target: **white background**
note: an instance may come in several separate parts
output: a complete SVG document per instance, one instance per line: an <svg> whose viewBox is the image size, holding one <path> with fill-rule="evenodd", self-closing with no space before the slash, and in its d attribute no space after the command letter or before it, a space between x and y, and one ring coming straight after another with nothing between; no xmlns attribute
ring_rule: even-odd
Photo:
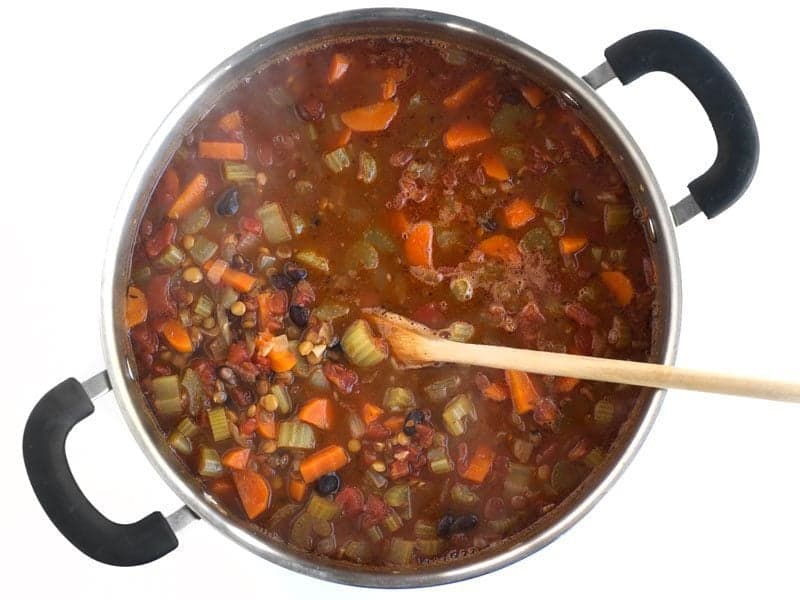
<svg viewBox="0 0 800 600"><path fill-rule="evenodd" d="M0 320L3 339L0 343L0 576L3 597L114 598L386 598L404 593L359 590L312 580L274 566L236 546L201 521L180 534L180 548L153 564L128 570L103 566L81 555L56 532L35 500L22 466L21 435L27 413L44 391L68 376L85 379L103 368L99 339L99 279L107 235L117 199L140 150L168 110L192 84L226 56L261 35L303 19L364 4L348 2L216 1L210 2L7 3L0 24L0 165ZM640 455L611 492L578 526L543 551L500 572L448 587L414 592L416 598L434 598L445 591L463 597L521 595L540 598L796 597L797 541L800 537L799 406L673 391ZM423 6L470 17L511 33L583 74L602 61L602 49L624 35L648 27L674 28L698 38L727 64L747 94L761 131L761 166L751 189L735 208L710 223L701 216L678 230L685 298L679 365L796 378L800 332L796 259L800 205L797 190L799 144L796 19L767 3L725 4L658 2L451 2L428 0ZM685 195L685 184L711 163L715 145L704 115L685 89L665 75L652 75L626 88L613 81L601 93L642 145L671 203ZM110 518L126 523L156 509L169 513L180 505L140 453L110 396L98 402L96 414L78 426L67 443L72 468L86 494Z"/></svg>

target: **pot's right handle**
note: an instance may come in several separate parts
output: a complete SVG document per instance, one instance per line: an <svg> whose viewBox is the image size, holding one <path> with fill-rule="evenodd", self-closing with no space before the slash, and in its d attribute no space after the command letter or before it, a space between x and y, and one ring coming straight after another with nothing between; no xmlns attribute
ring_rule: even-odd
<svg viewBox="0 0 800 600"><path fill-rule="evenodd" d="M673 216L678 226L701 211L709 218L715 217L736 202L748 186L755 172L759 155L759 141L756 127L749 105L737 83L722 63L705 47L690 37L669 30L648 30L635 33L620 40L605 50L606 62L584 78L595 88L616 76L625 85L650 72L661 71L673 75L689 88L706 112L715 133L718 149L716 159L710 168L688 185L690 195L672 207Z"/></svg>
<svg viewBox="0 0 800 600"><path fill-rule="evenodd" d="M117 524L101 514L82 493L71 472L65 453L65 444L68 433L79 422L95 411L87 389L95 396L109 388L105 372L83 384L74 379L67 379L45 394L33 409L27 421L23 437L23 455L28 476L38 500L57 529L74 545L85 554L103 563L119 566L130 566L144 564L162 556L177 547L178 541L169 520L159 512L155 512L132 524Z"/></svg>

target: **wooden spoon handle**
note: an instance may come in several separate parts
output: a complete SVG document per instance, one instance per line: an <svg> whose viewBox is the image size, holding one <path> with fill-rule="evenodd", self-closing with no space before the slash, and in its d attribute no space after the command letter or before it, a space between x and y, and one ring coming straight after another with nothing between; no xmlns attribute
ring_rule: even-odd
<svg viewBox="0 0 800 600"><path fill-rule="evenodd" d="M460 363L499 369L510 369L528 372L657 388L683 389L800 403L800 383L765 379L679 368L665 365L513 348L452 342L448 340L427 338L421 341L415 350L421 359L436 362Z"/></svg>

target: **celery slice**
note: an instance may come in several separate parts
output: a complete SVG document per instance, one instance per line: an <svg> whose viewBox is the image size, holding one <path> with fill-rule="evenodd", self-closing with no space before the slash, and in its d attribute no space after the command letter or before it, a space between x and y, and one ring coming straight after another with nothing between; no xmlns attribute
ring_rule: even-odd
<svg viewBox="0 0 800 600"><path fill-rule="evenodd" d="M388 556L388 561L397 565L405 565L410 563L413 557L415 542L399 538L392 538Z"/></svg>
<svg viewBox="0 0 800 600"><path fill-rule="evenodd" d="M223 468L220 457L217 450L203 446L200 449L198 459L198 473L203 476L208 477L219 477L223 472Z"/></svg>
<svg viewBox="0 0 800 600"><path fill-rule="evenodd" d="M202 265L212 258L217 252L219 247L216 243L201 235L196 235L194 244L189 251L192 258L197 264Z"/></svg>
<svg viewBox="0 0 800 600"><path fill-rule="evenodd" d="M256 173L253 167L244 163L229 161L224 161L222 167L223 178L230 182L237 183L251 181L256 178Z"/></svg>
<svg viewBox="0 0 800 600"><path fill-rule="evenodd" d="M228 439L230 436L230 432L226 412L224 407L217 407L207 411L209 423L214 441L219 442Z"/></svg>
<svg viewBox="0 0 800 600"><path fill-rule="evenodd" d="M274 202L269 202L264 204L256 210L257 216L261 219L265 236L268 242L272 244L279 244L284 243L292 239L291 231L288 222L280 205Z"/></svg>
<svg viewBox="0 0 800 600"><path fill-rule="evenodd" d="M339 515L341 511L340 505L333 501L323 497L313 492L310 497L306 509L307 513L316 519L326 521L330 521Z"/></svg>
<svg viewBox="0 0 800 600"><path fill-rule="evenodd" d="M324 273L329 273L330 267L328 259L321 255L311 250L304 250L296 253L294 257L297 261L306 266L320 271Z"/></svg>
<svg viewBox="0 0 800 600"><path fill-rule="evenodd" d="M285 421L280 424L278 436L278 447L283 448L313 449L316 444L313 428L309 425L300 421Z"/></svg>
<svg viewBox="0 0 800 600"><path fill-rule="evenodd" d="M388 347L385 340L374 336L371 327L365 319L357 319L346 329L341 339L341 346L350 361L355 365L361 367L369 367L374 366L388 358Z"/></svg>

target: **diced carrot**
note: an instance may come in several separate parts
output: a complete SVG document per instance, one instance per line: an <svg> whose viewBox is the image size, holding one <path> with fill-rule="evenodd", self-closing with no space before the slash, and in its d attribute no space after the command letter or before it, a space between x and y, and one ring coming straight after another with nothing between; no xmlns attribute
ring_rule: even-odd
<svg viewBox="0 0 800 600"><path fill-rule="evenodd" d="M532 108L537 108L547 97L546 92L536 85L526 85L521 88L522 95Z"/></svg>
<svg viewBox="0 0 800 600"><path fill-rule="evenodd" d="M305 498L309 486L301 479L294 477L290 477L287 487L287 491L290 498L291 499L296 502L302 502Z"/></svg>
<svg viewBox="0 0 800 600"><path fill-rule="evenodd" d="M488 399L496 402L505 401L508 397L508 391L504 386L496 382L492 382L482 390L482 394Z"/></svg>
<svg viewBox="0 0 800 600"><path fill-rule="evenodd" d="M490 472L495 456L495 452L488 446L484 444L480 444L476 449L471 458L466 468L461 475L463 478L476 483L482 483Z"/></svg>
<svg viewBox="0 0 800 600"><path fill-rule="evenodd" d="M266 412L261 414L255 431L262 437L266 439L277 439L277 425L274 413L270 412Z"/></svg>
<svg viewBox="0 0 800 600"><path fill-rule="evenodd" d="M250 448L239 447L241 448L234 448L224 453L221 460L222 464L227 467L233 469L241 470L246 468L250 455Z"/></svg>
<svg viewBox="0 0 800 600"><path fill-rule="evenodd" d="M481 166L488 177L500 181L508 181L510 174L501 157L497 153L489 152L483 155L481 159Z"/></svg>
<svg viewBox="0 0 800 600"><path fill-rule="evenodd" d="M245 145L240 142L212 141L202 141L198 143L198 154L199 158L224 160L244 160L246 155Z"/></svg>
<svg viewBox="0 0 800 600"><path fill-rule="evenodd" d="M379 418L384 412L383 409L371 403L365 403L362 407L362 417L365 423L368 425Z"/></svg>
<svg viewBox="0 0 800 600"><path fill-rule="evenodd" d="M592 133L588 129L588 128L582 125L578 125L572 131L573 135L577 136L590 156L594 159L598 158L602 152L602 149L598 141Z"/></svg>
<svg viewBox="0 0 800 600"><path fill-rule="evenodd" d="M415 266L432 267L433 265L432 257L433 245L433 227L431 223L427 221L423 221L415 224L408 230L407 236L404 242L404 248L406 259L409 265Z"/></svg>
<svg viewBox="0 0 800 600"><path fill-rule="evenodd" d="M266 481L261 475L249 470L236 470L230 473L242 504L249 519L254 519L267 510L269 504L271 493L270 487Z"/></svg>
<svg viewBox="0 0 800 600"><path fill-rule="evenodd" d="M146 297L143 291L134 286L130 286L127 290L125 319L127 328L131 328L146 321L148 313L148 306Z"/></svg>
<svg viewBox="0 0 800 600"><path fill-rule="evenodd" d="M380 87L380 91L382 100L389 100L395 97L398 88L397 81L393 78L389 77L382 82Z"/></svg>
<svg viewBox="0 0 800 600"><path fill-rule="evenodd" d="M534 409L539 400L539 394L536 389L528 374L520 371L508 370L505 373L506 382L510 391L510 395L516 412L521 415L529 412Z"/></svg>
<svg viewBox="0 0 800 600"><path fill-rule="evenodd" d="M629 278L623 273L619 271L605 271L600 274L601 279L614 297L618 304L625 306L631 302L634 292L633 286Z"/></svg>
<svg viewBox="0 0 800 600"><path fill-rule="evenodd" d="M348 144L352 136L352 130L348 127L343 127L337 131L330 132L329 134L325 135L321 145L327 150L332 151L342 147Z"/></svg>
<svg viewBox="0 0 800 600"><path fill-rule="evenodd" d="M173 167L169 167L164 172L154 192L154 197L156 201L162 208L166 209L170 207L177 197L180 191L180 180L176 171Z"/></svg>
<svg viewBox="0 0 800 600"><path fill-rule="evenodd" d="M503 213L506 226L512 229L516 229L525 225L530 221L536 217L536 210L533 205L529 200L522 198L516 198L503 208Z"/></svg>
<svg viewBox="0 0 800 600"><path fill-rule="evenodd" d="M334 407L333 403L329 398L323 397L315 397L308 400L300 409L297 416L300 420L315 426L323 430L327 430L332 428L334 420Z"/></svg>
<svg viewBox="0 0 800 600"><path fill-rule="evenodd" d="M222 274L221 279L222 283L228 285L238 291L245 293L250 292L256 283L256 279L247 273L230 268L227 268Z"/></svg>
<svg viewBox="0 0 800 600"><path fill-rule="evenodd" d="M172 348L178 352L185 353L193 352L193 348L191 340L187 330L179 320L173 319L164 322L161 327L161 332L164 336Z"/></svg>
<svg viewBox="0 0 800 600"><path fill-rule="evenodd" d="M568 377L558 377L555 382L555 390L560 393L566 393L570 392L575 389L581 380L576 378Z"/></svg>
<svg viewBox="0 0 800 600"><path fill-rule="evenodd" d="M411 225L411 224L406 215L402 210L389 210L389 225L392 232L399 236L403 235L407 232Z"/></svg>
<svg viewBox="0 0 800 600"><path fill-rule="evenodd" d="M393 433L398 433L402 430L406 420L404 416L400 415L395 415L385 419L382 424L387 428Z"/></svg>
<svg viewBox="0 0 800 600"><path fill-rule="evenodd" d="M273 371L278 372L285 372L291 370L297 363L297 358L293 352L288 350L284 351L274 350L269 353L270 365Z"/></svg>
<svg viewBox="0 0 800 600"><path fill-rule="evenodd" d="M471 79L449 95L443 99L443 103L446 108L451 109L459 108L468 102L478 91L483 85L486 80L485 74L481 74Z"/></svg>
<svg viewBox="0 0 800 600"><path fill-rule="evenodd" d="M459 150L463 148L489 139L491 135L489 128L484 125L470 121L460 121L451 125L444 135L443 141L446 148L452 151Z"/></svg>
<svg viewBox="0 0 800 600"><path fill-rule="evenodd" d="M346 55L342 53L335 53L332 57L327 76L327 80L329 84L333 84L342 78L350 66L350 58Z"/></svg>
<svg viewBox="0 0 800 600"><path fill-rule="evenodd" d="M224 115L219 119L218 124L219 128L223 131L230 134L241 131L243 127L242 117L240 111L236 110L228 113Z"/></svg>
<svg viewBox="0 0 800 600"><path fill-rule="evenodd" d="M342 122L348 127L357 132L376 132L386 130L396 115L399 109L399 103L395 100L388 100L360 107L341 113L340 117Z"/></svg>
<svg viewBox="0 0 800 600"><path fill-rule="evenodd" d="M579 236L564 236L559 239L559 246L560 250L563 255L568 255L576 253L584 248L588 243L587 237Z"/></svg>
<svg viewBox="0 0 800 600"><path fill-rule="evenodd" d="M302 460L300 464L300 472L305 483L311 483L315 481L324 474L336 471L348 464L350 459L344 448L338 445L329 445Z"/></svg>
<svg viewBox="0 0 800 600"><path fill-rule="evenodd" d="M516 244L509 236L498 234L481 241L478 247L483 253L490 257L502 260L514 266L519 266L522 262L522 255Z"/></svg>
<svg viewBox="0 0 800 600"><path fill-rule="evenodd" d="M203 173L198 173L187 185L174 201L167 215L173 219L177 219L188 214L200 206L205 198L205 193L209 182Z"/></svg>

